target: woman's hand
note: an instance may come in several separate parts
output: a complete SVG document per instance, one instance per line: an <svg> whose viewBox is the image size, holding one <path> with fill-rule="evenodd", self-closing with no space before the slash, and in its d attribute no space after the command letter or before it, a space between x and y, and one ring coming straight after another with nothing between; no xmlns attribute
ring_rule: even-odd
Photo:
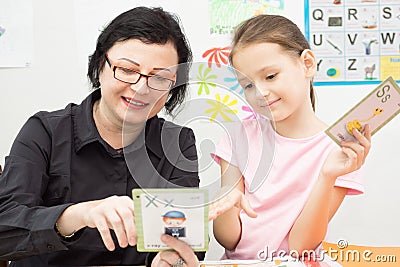
<svg viewBox="0 0 400 267"><path fill-rule="evenodd" d="M341 142L342 148L341 150L335 150L330 153L324 163L321 172L325 177L329 177L336 180L336 177L341 176L359 169L363 165L368 154L370 150L371 144L371 134L369 125L365 125L365 129L363 134L358 131L359 130L353 129L353 135L355 136L359 143L353 142Z"/></svg>
<svg viewBox="0 0 400 267"><path fill-rule="evenodd" d="M169 235L163 234L160 240L173 249L175 251L165 251L159 252L153 260L151 267L168 267L172 266L177 267L184 267L182 266L191 267L198 267L199 262L191 247L182 241Z"/></svg>
<svg viewBox="0 0 400 267"><path fill-rule="evenodd" d="M227 186L223 186L217 193L215 199L211 204L209 208L209 220L215 220L218 216L235 207L239 209L244 211L247 215L253 218L257 217L257 214L251 206L249 202L245 196L244 193L235 187Z"/></svg>
<svg viewBox="0 0 400 267"><path fill-rule="evenodd" d="M134 203L132 199L127 196L113 196L100 200L89 202L91 207L84 215L83 220L85 225L91 228L97 228L107 249L111 251L116 248L111 236L110 229L113 229L116 235L120 247L124 248L129 245L133 246L136 245L136 230L134 220Z"/></svg>
<svg viewBox="0 0 400 267"><path fill-rule="evenodd" d="M99 232L106 248L111 251L115 249L115 246L109 229L113 229L118 240L119 246L123 248L129 245L133 246L137 244L136 233L136 229L134 219L134 203L132 199L127 196L112 196L104 199L79 203L68 207L61 215L57 221L57 227L61 234L68 235L85 227L96 228Z"/></svg>

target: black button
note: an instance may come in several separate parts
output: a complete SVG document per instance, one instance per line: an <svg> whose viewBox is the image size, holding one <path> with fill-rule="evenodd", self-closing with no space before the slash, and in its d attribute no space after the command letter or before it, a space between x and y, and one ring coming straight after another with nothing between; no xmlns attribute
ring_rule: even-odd
<svg viewBox="0 0 400 267"><path fill-rule="evenodd" d="M47 244L47 248L49 249L53 249L55 247L53 245L49 244Z"/></svg>

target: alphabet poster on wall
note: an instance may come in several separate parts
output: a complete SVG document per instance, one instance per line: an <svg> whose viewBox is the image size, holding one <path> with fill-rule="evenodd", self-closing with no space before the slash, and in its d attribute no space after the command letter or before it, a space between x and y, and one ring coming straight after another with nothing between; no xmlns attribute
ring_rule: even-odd
<svg viewBox="0 0 400 267"><path fill-rule="evenodd" d="M400 78L400 0L305 0L305 33L310 43L312 50L316 52L318 68L314 81L318 84L324 85L331 84L349 84L378 83L390 76L399 82Z"/></svg>

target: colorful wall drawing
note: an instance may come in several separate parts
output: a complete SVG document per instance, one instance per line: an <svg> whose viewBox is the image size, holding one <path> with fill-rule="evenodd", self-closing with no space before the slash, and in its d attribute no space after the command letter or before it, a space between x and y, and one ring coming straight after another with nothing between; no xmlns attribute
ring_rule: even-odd
<svg viewBox="0 0 400 267"><path fill-rule="evenodd" d="M232 33L234 27L242 21L255 15L259 14L263 14L282 13L284 6L284 0L209 0L210 14L210 34L228 34Z"/></svg>
<svg viewBox="0 0 400 267"><path fill-rule="evenodd" d="M212 47L204 48L197 53L200 57L194 60L201 63L197 66L197 74L192 76L197 81L191 85L198 85L191 88L193 92L192 97L199 101L202 99L204 104L201 109L202 115L208 117L210 122L230 122L254 117L254 113L244 99L243 90L238 82L233 69L229 66L228 57L230 50L231 35L234 29L240 22L259 14L283 14L284 10L284 0L208 0L208 7L210 23L210 30L207 44L211 43Z"/></svg>

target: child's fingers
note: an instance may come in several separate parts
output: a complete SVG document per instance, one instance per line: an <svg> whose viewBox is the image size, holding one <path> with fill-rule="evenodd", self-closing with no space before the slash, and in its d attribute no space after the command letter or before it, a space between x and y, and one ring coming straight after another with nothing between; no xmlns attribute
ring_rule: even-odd
<svg viewBox="0 0 400 267"><path fill-rule="evenodd" d="M341 147L345 148L350 149L353 153L350 152L346 153L351 160L357 163L357 166L360 167L364 163L366 156L365 147L359 144L352 142L348 142L350 143L343 144L343 146ZM343 152L345 152L344 149Z"/></svg>
<svg viewBox="0 0 400 267"><path fill-rule="evenodd" d="M346 168L350 168L352 170L358 169L361 165L360 166L359 158L357 154L353 149L346 147L342 147L343 154L344 153L345 153L348 159L346 163Z"/></svg>
<svg viewBox="0 0 400 267"><path fill-rule="evenodd" d="M366 125L364 129L364 133L363 134L359 132L359 131L355 129L353 130L353 134L357 139L360 145L362 145L364 148L365 157L368 154L371 146L371 134L369 125Z"/></svg>
<svg viewBox="0 0 400 267"><path fill-rule="evenodd" d="M210 221L213 220L217 218L217 213L214 211L210 209L209 210L208 220Z"/></svg>
<svg viewBox="0 0 400 267"><path fill-rule="evenodd" d="M226 199L224 198L217 201L210 205L209 212L209 220L213 220L217 218L217 217L230 209L235 206L235 203L234 203L228 199Z"/></svg>
<svg viewBox="0 0 400 267"><path fill-rule="evenodd" d="M209 208L209 218L207 219L212 220L213 220L217 218L221 213L220 214L220 210L218 206L214 204L211 204Z"/></svg>
<svg viewBox="0 0 400 267"><path fill-rule="evenodd" d="M251 206L249 202L242 192L238 194L234 194L228 197L226 197L217 201L210 205L209 212L209 220L213 220L217 218L218 216L231 209L234 207L236 207L240 209L243 209L248 216L253 217L257 217L257 214Z"/></svg>
<svg viewBox="0 0 400 267"><path fill-rule="evenodd" d="M245 196L246 195L242 195L241 204L242 208L248 216L253 218L257 217L257 214L251 206L248 200Z"/></svg>
<svg viewBox="0 0 400 267"><path fill-rule="evenodd" d="M210 203L209 210L209 218L207 219L212 220L213 220L217 218L218 216L218 208L216 204L217 203L212 203L211 205Z"/></svg>
<svg viewBox="0 0 400 267"><path fill-rule="evenodd" d="M368 124L366 124L364 128L364 135L367 139L367 140L371 141L371 132L370 125Z"/></svg>
<svg viewBox="0 0 400 267"><path fill-rule="evenodd" d="M344 142L341 144L343 148L345 147L350 149L354 151L357 155L357 165L359 168L363 164L364 164L366 157L368 154L370 150L371 145L370 140L371 136L370 133L370 129L368 125L365 128L364 135L362 134L357 130L353 130L353 133L359 142L360 143L352 142Z"/></svg>

